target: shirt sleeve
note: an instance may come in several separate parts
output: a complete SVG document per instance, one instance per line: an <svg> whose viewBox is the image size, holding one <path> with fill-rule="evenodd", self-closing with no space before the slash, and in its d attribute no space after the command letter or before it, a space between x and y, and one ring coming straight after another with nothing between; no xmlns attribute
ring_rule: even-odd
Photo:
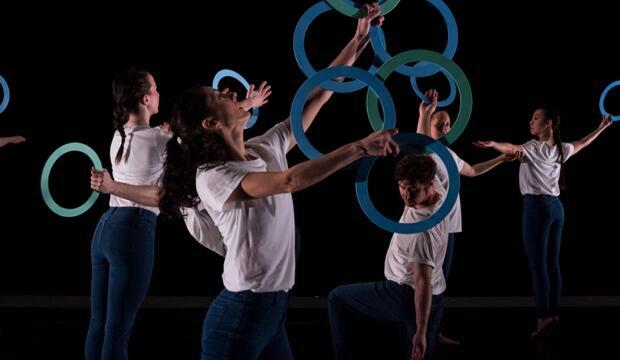
<svg viewBox="0 0 620 360"><path fill-rule="evenodd" d="M412 258L412 262L427 265L435 268L435 254L436 252L432 242L431 236L428 233L424 232L422 233L416 234L416 239L413 243L412 251L411 252Z"/></svg>
<svg viewBox="0 0 620 360"><path fill-rule="evenodd" d="M274 126L269 130L262 135L253 138L247 141L250 143L259 144L266 147L271 148L277 155L285 156L286 153L290 144L290 138L292 134L290 127L285 122L280 122Z"/></svg>
<svg viewBox="0 0 620 360"><path fill-rule="evenodd" d="M216 211L222 211L226 202L232 193L239 185L249 171L238 167L231 166L227 164L203 170L199 170L196 180L196 189L201 201Z"/></svg>
<svg viewBox="0 0 620 360"><path fill-rule="evenodd" d="M465 163L455 152L450 149L451 150L449 150L457 166L458 171L461 172L465 164Z"/></svg>
<svg viewBox="0 0 620 360"><path fill-rule="evenodd" d="M564 160L562 161L566 162L573 154L574 156L574 148L573 144L569 143L562 143L562 145L564 156Z"/></svg>
<svg viewBox="0 0 620 360"><path fill-rule="evenodd" d="M524 158L531 162L534 158L534 157L536 142L535 140L531 140L521 145L523 150L523 154Z"/></svg>

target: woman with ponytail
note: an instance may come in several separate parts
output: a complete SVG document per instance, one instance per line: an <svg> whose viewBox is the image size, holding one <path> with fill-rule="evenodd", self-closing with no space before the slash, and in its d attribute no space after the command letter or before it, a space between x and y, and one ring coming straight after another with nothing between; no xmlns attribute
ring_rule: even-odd
<svg viewBox="0 0 620 360"><path fill-rule="evenodd" d="M114 180L105 169L101 171L91 169L91 188L102 193L110 194L110 208L101 218L95 232L92 243L91 319L86 344L86 359L127 359L127 344L137 312L148 289L153 268L156 218L159 213L160 186L166 154L166 145L172 136L167 125L150 127L150 117L158 112L159 96L154 78L148 71L137 69L131 69L115 77L113 84L113 93L115 108L113 113L115 132L110 149L110 156ZM264 97L259 100L252 87L240 105L247 110L266 102Z"/></svg>
<svg viewBox="0 0 620 360"><path fill-rule="evenodd" d="M153 267L156 217L158 213L158 183L163 170L165 145L170 137L160 127L150 128L150 117L158 112L159 94L153 76L145 70L131 69L118 75L113 81L112 87L115 104L113 115L115 133L109 150L115 182L106 170L101 171L91 170L91 188L104 193L110 193L110 208L102 215L93 236L91 250L92 275L91 284L91 317L86 343L86 359L127 359L127 345L136 315L148 288Z"/></svg>
<svg viewBox="0 0 620 360"><path fill-rule="evenodd" d="M398 146L392 139L397 129L376 132L363 139L343 146L317 159L306 161L289 168L286 157L287 152L296 145L289 118L279 123L262 135L245 141L243 130L250 117L250 113L240 107L233 93L221 92L207 86L195 86L181 95L171 120L171 129L178 138L168 143L163 182L163 192L160 208L163 214L180 217L180 207L201 206L207 211L221 237L225 250L224 268L222 278L225 287L210 305L204 321L202 337L202 359L291 359L292 355L285 329L288 292L293 286L295 275L295 231L293 203L291 194L317 183L343 167L365 156L384 156L398 153ZM382 21L378 4L366 7L368 15L358 21L356 34L331 65L352 65L368 43L368 30L372 20ZM322 107L333 94L317 87L310 95L302 114L303 129L309 128Z"/></svg>
<svg viewBox="0 0 620 360"><path fill-rule="evenodd" d="M537 337L548 332L550 325L557 325L559 320L559 304L562 281L559 260L562 228L564 223L564 209L559 197L561 187L560 182L563 163L595 140L612 122L607 118L603 118L598 127L580 140L573 142L562 142L560 135L560 118L557 112L547 108L540 108L535 110L529 124L531 134L537 138L520 145L490 141L476 141L475 145L485 148L492 148L504 154L523 153L519 173L519 183L523 201L522 231L524 244L530 267L537 314L537 329L531 335ZM551 259L548 265L547 256Z"/></svg>

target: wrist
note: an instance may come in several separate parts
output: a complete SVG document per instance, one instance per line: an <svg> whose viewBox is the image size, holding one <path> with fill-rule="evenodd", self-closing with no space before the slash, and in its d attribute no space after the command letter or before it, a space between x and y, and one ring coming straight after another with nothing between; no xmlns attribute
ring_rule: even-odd
<svg viewBox="0 0 620 360"><path fill-rule="evenodd" d="M369 41L369 34L358 34L356 33L350 42L358 46L365 43Z"/></svg>
<svg viewBox="0 0 620 360"><path fill-rule="evenodd" d="M363 141L362 142L361 140L354 143L353 144L354 149L355 153L359 158L367 156L369 153L368 154L368 149L366 145Z"/></svg>
<svg viewBox="0 0 620 360"><path fill-rule="evenodd" d="M115 180L111 180L109 188L110 189L109 194L117 196L118 194L118 188L119 188L118 184Z"/></svg>

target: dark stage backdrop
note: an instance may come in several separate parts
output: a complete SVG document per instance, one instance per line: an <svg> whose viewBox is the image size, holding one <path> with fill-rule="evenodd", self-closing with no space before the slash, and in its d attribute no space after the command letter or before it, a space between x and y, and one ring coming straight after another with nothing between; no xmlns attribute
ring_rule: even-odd
<svg viewBox="0 0 620 360"><path fill-rule="evenodd" d="M88 295L90 239L99 217L107 207L107 197L102 195L93 208L77 218L60 218L43 204L39 184L43 164L60 145L76 141L92 146L109 169L108 149L111 138L111 80L120 69L142 65L154 72L162 96L160 113L151 121L157 125L168 117L174 96L195 83L209 84L218 69L235 69L253 83L268 79L274 92L248 136L259 134L288 116L294 94L305 78L294 60L292 41L296 21L315 1L205 2L199 6L168 2L149 9L118 7L84 9L40 8L35 12L3 10L3 16L17 21L1 23L0 72L10 84L11 100L8 109L0 115L0 136L23 134L29 141L0 149L0 295ZM597 101L606 85L619 78L617 13L610 2L597 1L568 3L539 1L481 2L446 0L458 22L459 40L455 61L468 76L474 95L473 115L465 131L452 148L471 164L491 158L494 151L474 148L470 143L478 138L523 143L529 139L528 122L535 105L548 102L561 108L563 139L574 141L595 128L600 120ZM296 221L303 237L294 294L323 296L340 283L382 280L384 257L391 234L376 227L362 213L354 195L354 168L345 169L317 186L294 195ZM619 197L617 169L619 129L616 123L600 139L565 165L568 189L561 194L567 213L561 256L566 295L620 295L617 265L618 237L615 233ZM463 179L461 190L464 232L458 236L449 293L453 296L530 295L529 273L520 235L521 198L518 189L518 163L511 163L477 179ZM155 269L149 295L215 295L221 285L222 260L192 240L181 223L158 221ZM384 29L391 54L418 48L442 50L446 42L446 28L438 12L422 0L404 0L386 18ZM371 130L365 112L365 91L334 95L309 133L310 140L323 152L363 136ZM314 67L324 68L354 33L355 21L332 11L312 24L306 38L306 49ZM54 197L62 206L75 207L89 196L89 160L83 155L73 153L62 157L55 165L49 182ZM396 219L402 206L390 178L394 160L380 161L372 173L371 192L380 209ZM419 101L403 76L392 75L386 83L396 102L399 130L414 130ZM441 75L419 80L423 87L436 86L446 95L447 83ZM620 114L620 90L614 90L607 99L608 110ZM288 155L291 166L305 159L297 148ZM370 47L357 64L366 69L372 60ZM229 78L222 83L242 93L242 88ZM447 109L456 119L458 100ZM52 9L65 15L47 16Z"/></svg>

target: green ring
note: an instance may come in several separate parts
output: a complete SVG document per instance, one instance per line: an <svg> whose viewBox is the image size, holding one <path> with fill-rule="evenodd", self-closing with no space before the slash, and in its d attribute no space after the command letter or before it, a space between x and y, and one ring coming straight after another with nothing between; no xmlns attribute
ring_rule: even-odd
<svg viewBox="0 0 620 360"><path fill-rule="evenodd" d="M367 16L367 15L363 7L357 7L352 4L352 2L344 0L326 0L327 3L337 11L344 15L354 18L358 19ZM381 15L386 15L396 7L401 0L387 0L380 4L381 10Z"/></svg>
<svg viewBox="0 0 620 360"><path fill-rule="evenodd" d="M49 188L49 178L52 168L55 163L61 156L74 151L82 153L88 156L94 165L96 169L101 170L102 166L101 162L95 151L85 144L75 142L66 144L60 147L51 154L44 166L41 178L41 190L44 202L53 212L60 216L67 217L73 217L81 215L89 209L96 201L99 195L100 194L94 190L86 202L77 208L65 208L57 204L52 197Z"/></svg>
<svg viewBox="0 0 620 360"><path fill-rule="evenodd" d="M399 54L393 57L382 65L376 72L376 76L383 81L399 66L407 63L424 61L433 63L441 67L451 74L457 85L459 91L460 105L458 115L450 131L440 140L445 144L452 144L463 132L468 123L471 116L473 101L471 86L466 76L460 67L453 61L439 53L428 50L410 50ZM382 120L379 111L377 96L372 92L368 90L366 99L367 111L371 125L375 131L382 129Z"/></svg>

